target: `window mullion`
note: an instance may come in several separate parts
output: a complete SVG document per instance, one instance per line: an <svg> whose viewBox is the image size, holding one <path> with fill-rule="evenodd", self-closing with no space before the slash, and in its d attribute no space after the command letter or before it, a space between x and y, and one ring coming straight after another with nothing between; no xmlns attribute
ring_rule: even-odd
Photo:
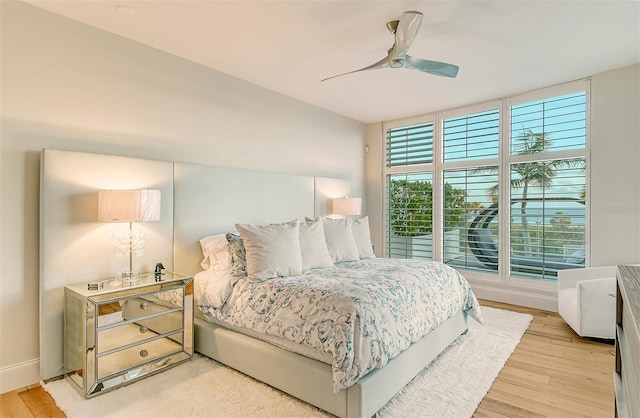
<svg viewBox="0 0 640 418"><path fill-rule="evenodd" d="M385 174L393 174L412 173L430 171L434 170L434 164L426 164L424 165L409 166L405 166L387 167L385 170Z"/></svg>
<svg viewBox="0 0 640 418"><path fill-rule="evenodd" d="M446 170L450 170L470 168L498 165L502 162L500 158L490 158L492 159L478 160L468 161L446 162L442 162L441 169Z"/></svg>
<svg viewBox="0 0 640 418"><path fill-rule="evenodd" d="M506 99L502 101L501 116L500 153L499 196L498 210L500 214L506 214L499 217L499 274L500 280L504 283L510 283L510 249L511 245L510 238L511 196L510 159L511 151L510 147L511 141L510 135L511 129L511 123L510 100Z"/></svg>
<svg viewBox="0 0 640 418"><path fill-rule="evenodd" d="M433 260L443 261L443 251L442 247L443 239L443 193L442 170L442 165L443 155L442 151L443 145L442 120L438 113L434 126L434 157L433 180L433 210L432 214L434 243L433 248Z"/></svg>

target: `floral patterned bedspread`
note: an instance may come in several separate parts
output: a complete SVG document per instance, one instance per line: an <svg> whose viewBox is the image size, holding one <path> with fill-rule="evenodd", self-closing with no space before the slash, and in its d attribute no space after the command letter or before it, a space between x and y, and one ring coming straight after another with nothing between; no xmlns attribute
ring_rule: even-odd
<svg viewBox="0 0 640 418"><path fill-rule="evenodd" d="M204 315L223 321L233 326L246 328L321 350L331 356L335 392L348 387L374 368L379 368L460 310L465 310L475 319L482 323L480 307L466 279L455 270L444 264L436 262L379 258L337 264L332 268L315 269L298 276L278 278L260 282L240 278L224 305L219 310L207 305L199 306Z"/></svg>

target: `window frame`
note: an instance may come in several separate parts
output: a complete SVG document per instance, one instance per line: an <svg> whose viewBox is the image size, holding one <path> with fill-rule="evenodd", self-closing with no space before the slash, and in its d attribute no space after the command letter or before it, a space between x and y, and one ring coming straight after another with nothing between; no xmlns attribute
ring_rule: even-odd
<svg viewBox="0 0 640 418"><path fill-rule="evenodd" d="M383 183L382 198L383 236L384 240L383 245L383 256L388 258L387 250L389 243L389 238L388 199L387 191L388 189L388 179L390 175L402 174L409 175L414 173L427 172L432 172L432 190L434 190L432 198L432 217L433 221L432 232L433 239L432 246L432 254L433 260L437 260L441 258L441 250L440 246L436 244L436 237L440 236L439 224L441 215L436 210L440 202L433 186L438 180L436 174L435 166L439 158L441 144L438 139L440 135L441 129L436 117L436 113L422 115L383 123L383 131L382 162L383 172L382 179ZM415 165L387 167L387 134L390 129L406 126L429 123L433 123L433 154L432 163Z"/></svg>
<svg viewBox="0 0 640 418"><path fill-rule="evenodd" d="M591 255L590 244L591 231L590 176L590 80L585 79L535 90L505 98L504 100L505 116L502 121L504 125L504 132L508 132L509 136L502 139L501 144L504 148L502 155L504 163L501 176L502 184L510 184L511 165L516 164L530 162L577 158L585 158L585 267L590 266ZM538 157L523 155L511 155L511 108L521 104L574 93L580 91L585 91L585 119L586 123L585 138L585 148L573 150L549 151ZM515 276L508 274L501 275L503 283L546 290L554 290L558 287L556 281L535 280ZM503 248L502 243L509 244L511 232L509 222L504 221L505 225L501 229L499 262L504 269L509 270L510 260L509 248ZM500 202L499 209L503 213L511 213L510 196L510 187L500 187Z"/></svg>
<svg viewBox="0 0 640 418"><path fill-rule="evenodd" d="M442 260L444 223L442 206L444 189L443 180L445 170L462 169L485 166L499 165L498 181L499 199L498 212L511 214L510 196L511 192L510 183L511 165L521 163L576 158L585 158L585 267L590 266L591 254L590 246L591 236L590 172L590 79L583 79L471 105L382 123L383 142L382 163L382 196L384 239L383 256L387 256L386 251L388 240L387 182L389 175L430 171L433 179L433 260ZM574 93L585 91L585 148L568 150L557 150L531 155L511 155L511 112L512 106ZM496 109L499 113L499 128L498 157L464 161L444 162L443 147L443 128L445 119L487 111ZM433 160L432 164L387 167L387 137L389 129L429 122L433 122L434 129ZM464 270L467 277L499 283L543 290L556 290L556 281L515 277L510 272L510 216L502 216L499 221L499 261L497 274L468 270Z"/></svg>

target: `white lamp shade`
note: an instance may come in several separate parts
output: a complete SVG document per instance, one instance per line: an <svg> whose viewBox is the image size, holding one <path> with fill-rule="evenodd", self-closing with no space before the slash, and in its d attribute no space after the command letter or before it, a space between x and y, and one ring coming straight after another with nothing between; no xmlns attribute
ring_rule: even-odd
<svg viewBox="0 0 640 418"><path fill-rule="evenodd" d="M98 220L101 222L139 222L160 221L161 195L160 190L104 190L99 192L98 199Z"/></svg>
<svg viewBox="0 0 640 418"><path fill-rule="evenodd" d="M332 200L332 209L333 214L349 216L347 215L359 215L361 212L361 198L353 198L346 197L342 198L336 198Z"/></svg>

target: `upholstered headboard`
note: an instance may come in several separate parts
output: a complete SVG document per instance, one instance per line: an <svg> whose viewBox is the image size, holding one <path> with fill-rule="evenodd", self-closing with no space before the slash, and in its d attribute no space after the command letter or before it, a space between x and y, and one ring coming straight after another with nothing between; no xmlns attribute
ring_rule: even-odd
<svg viewBox="0 0 640 418"><path fill-rule="evenodd" d="M342 179L273 173L105 155L51 150L42 153L40 285L41 289L40 334L41 378L46 379L63 374L63 290L65 285L96 280L110 280L120 268L113 260L110 237L120 224L102 224L97 221L97 192L102 189L152 188L162 190L162 213L160 222L141 223L138 227L147 234L147 248L143 257L134 261L143 272L152 270L155 262L162 262L167 269L190 275L199 271L202 258L199 240L207 235L235 231L235 223L267 224L329 214L330 198L346 196L350 191L350 182Z"/></svg>
<svg viewBox="0 0 640 418"><path fill-rule="evenodd" d="M322 216L328 214L328 203L331 198L343 196L349 192L349 182L344 180L263 172L188 164L176 163L174 167L174 269L178 272L191 275L199 271L202 258L199 240L208 235L235 231L235 223L269 224L283 222L295 219L302 219L306 216Z"/></svg>

